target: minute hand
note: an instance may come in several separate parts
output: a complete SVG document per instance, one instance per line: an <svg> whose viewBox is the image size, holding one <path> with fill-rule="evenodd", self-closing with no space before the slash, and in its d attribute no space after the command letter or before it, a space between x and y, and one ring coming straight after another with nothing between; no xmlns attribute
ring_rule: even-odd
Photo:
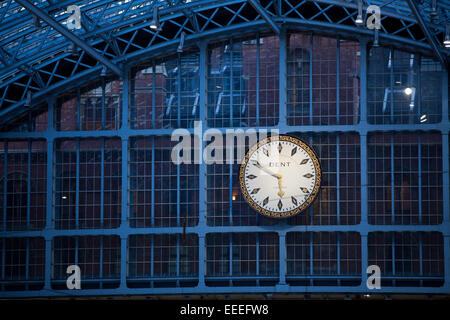
<svg viewBox="0 0 450 320"><path fill-rule="evenodd" d="M272 171L271 170L264 167L258 162L254 162L253 164L257 167L266 172L270 175L278 179L280 179L283 177L279 174L277 174Z"/></svg>

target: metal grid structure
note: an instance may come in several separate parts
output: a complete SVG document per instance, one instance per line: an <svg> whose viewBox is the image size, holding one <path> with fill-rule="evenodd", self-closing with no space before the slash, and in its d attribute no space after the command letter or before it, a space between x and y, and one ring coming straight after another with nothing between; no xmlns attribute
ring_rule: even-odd
<svg viewBox="0 0 450 320"><path fill-rule="evenodd" d="M29 13L15 1L0 1L0 77L1 171L0 297L88 295L309 292L345 292L366 293L367 267L371 264L381 265L383 293L450 293L450 229L448 73L440 62L443 52L434 50L406 2L372 1L384 8L379 48L372 47L373 31L356 26L357 2L345 1L242 1L108 1L42 1L35 4L60 23L67 20L66 5L81 5L84 26L75 33L81 40L74 50L68 50L69 42L51 25L34 26ZM241 198L236 180L239 165L175 165L169 160L174 141L169 141L174 128L185 127L187 132L202 135L212 126L224 134L228 127L273 129L305 139L318 153L325 173L322 194L305 214L285 221L263 218L249 208ZM78 263L84 271L82 290L65 290L66 267ZM443 42L445 14L440 14L436 20L427 22L433 39ZM211 119L225 83L228 87L228 112ZM153 6L161 4L161 30L149 30L148 24ZM395 91L406 84L416 85L414 105ZM380 209L371 205L380 197L391 205ZM186 35L183 52L176 53L182 32ZM440 0L438 11L448 13L450 4ZM111 61L122 69L114 76L115 68L103 70ZM430 4L425 0L418 9L428 14ZM33 203L33 190L40 192L38 204ZM28 92L32 93L30 111L26 108ZM197 145L199 153L205 150L205 141ZM103 57L95 60L89 47ZM21 166L21 176L16 176L14 166ZM202 128L194 127L194 120L201 120ZM7 228L9 216L18 217ZM39 221L37 230L28 222ZM392 180L378 182L387 174ZM402 183L410 178L408 190ZM419 212L405 212L408 206Z"/></svg>

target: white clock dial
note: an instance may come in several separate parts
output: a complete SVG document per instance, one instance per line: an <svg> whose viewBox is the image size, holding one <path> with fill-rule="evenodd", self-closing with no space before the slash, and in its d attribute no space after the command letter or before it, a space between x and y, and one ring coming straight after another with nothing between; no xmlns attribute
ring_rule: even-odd
<svg viewBox="0 0 450 320"><path fill-rule="evenodd" d="M301 140L289 136L281 135L264 139L251 148L247 154L241 166L240 173L240 185L245 198L250 205L260 213L275 217L287 217L298 213L305 209L315 198L319 190L321 178L321 171L318 159L313 150Z"/></svg>

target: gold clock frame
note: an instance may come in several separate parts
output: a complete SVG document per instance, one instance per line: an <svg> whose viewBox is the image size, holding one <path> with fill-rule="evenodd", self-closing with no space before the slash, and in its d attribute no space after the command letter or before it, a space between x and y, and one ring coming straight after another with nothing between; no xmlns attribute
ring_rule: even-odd
<svg viewBox="0 0 450 320"><path fill-rule="evenodd" d="M312 148L301 139L287 135L278 135L265 138L259 141L250 148L246 154L241 164L239 172L239 178L240 188L245 200L254 210L263 215L275 218L286 218L294 216L302 212L310 206L317 197L321 186L321 181L322 171L318 156ZM316 181L313 189L306 201L300 206L292 210L285 212L276 212L265 209L257 204L250 196L245 186L245 169L252 154L263 145L275 141L285 141L292 142L306 151L312 160L313 162L316 173Z"/></svg>

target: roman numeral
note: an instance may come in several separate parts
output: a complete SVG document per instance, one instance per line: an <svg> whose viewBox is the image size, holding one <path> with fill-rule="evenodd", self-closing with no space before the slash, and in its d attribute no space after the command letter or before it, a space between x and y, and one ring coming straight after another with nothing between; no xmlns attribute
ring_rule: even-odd
<svg viewBox="0 0 450 320"><path fill-rule="evenodd" d="M313 175L309 173L306 174L302 176L308 178L314 177L313 176Z"/></svg>
<svg viewBox="0 0 450 320"><path fill-rule="evenodd" d="M306 159L302 160L300 164L302 165L307 163L309 159Z"/></svg>
<svg viewBox="0 0 450 320"><path fill-rule="evenodd" d="M305 193L309 193L308 189L303 187L300 187L301 191Z"/></svg>
<svg viewBox="0 0 450 320"><path fill-rule="evenodd" d="M282 147L281 143L279 143L278 148L279 153L281 153L282 149Z"/></svg>
<svg viewBox="0 0 450 320"><path fill-rule="evenodd" d="M295 198L292 196L291 198L294 205L297 206L298 203L297 202L296 198Z"/></svg>
<svg viewBox="0 0 450 320"><path fill-rule="evenodd" d="M251 174L246 177L249 179L254 179L258 176L256 176L252 174Z"/></svg>
<svg viewBox="0 0 450 320"><path fill-rule="evenodd" d="M263 153L268 157L269 157L269 151L267 149L263 149Z"/></svg>
<svg viewBox="0 0 450 320"><path fill-rule="evenodd" d="M255 188L257 189L253 189L251 193L251 194L255 194L259 192L260 188Z"/></svg>
<svg viewBox="0 0 450 320"><path fill-rule="evenodd" d="M269 197L266 197L263 201L263 206L267 205L267 204L269 201Z"/></svg>
<svg viewBox="0 0 450 320"><path fill-rule="evenodd" d="M280 199L277 206L278 206L279 210L281 210L283 206L281 199Z"/></svg>
<svg viewBox="0 0 450 320"><path fill-rule="evenodd" d="M294 156L292 155L296 154L297 151L297 147L294 147L291 152L291 156Z"/></svg>

